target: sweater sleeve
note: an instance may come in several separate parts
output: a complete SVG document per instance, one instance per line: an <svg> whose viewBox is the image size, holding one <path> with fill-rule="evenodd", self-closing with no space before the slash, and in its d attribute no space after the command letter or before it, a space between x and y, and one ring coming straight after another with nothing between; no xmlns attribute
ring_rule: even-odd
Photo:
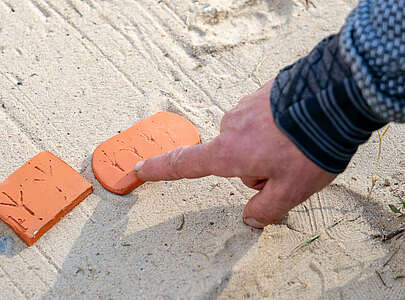
<svg viewBox="0 0 405 300"><path fill-rule="evenodd" d="M346 63L350 68L355 81L368 105L379 117L387 121L405 122L405 0L363 0L349 16L342 30L340 41L340 51Z"/></svg>
<svg viewBox="0 0 405 300"><path fill-rule="evenodd" d="M404 78L405 64L405 0L361 0L358 6L349 16L344 26L340 32L323 40L305 57L280 71L274 82L270 97L274 119L279 128L289 137L306 156L323 169L333 173L339 173L344 171L359 145L367 141L373 131L380 128L390 121L405 122Z"/></svg>

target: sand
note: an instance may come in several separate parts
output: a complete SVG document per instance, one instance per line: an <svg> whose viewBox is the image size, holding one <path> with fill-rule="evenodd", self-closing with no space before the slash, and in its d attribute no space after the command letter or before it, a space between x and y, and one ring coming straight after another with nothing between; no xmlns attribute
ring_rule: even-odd
<svg viewBox="0 0 405 300"><path fill-rule="evenodd" d="M405 126L392 125L383 141L381 160L377 165L378 136L374 135L356 154L348 169L332 185L292 211L282 224L269 226L262 231L249 228L242 223L241 216L244 205L253 193L235 179L209 178L145 184L126 196L113 195L100 187L91 170L91 153L98 144L140 120L159 111L175 112L192 121L200 131L203 142L218 135L220 118L243 97L277 74L278 70L307 53L324 37L337 31L356 1L350 0L310 1L307 8L304 0L263 1L257 0L164 0L156 1L138 0L0 0L0 181L41 150L48 150L62 158L93 184L95 191L34 245L28 249L5 224L0 223L0 299L360 299L405 299L405 281L403 237L397 236L383 243L381 236L401 227L403 220L389 209L388 204L396 204L405 198ZM311 245L295 250L296 246L312 237ZM375 187L369 196L372 175L376 178Z"/></svg>

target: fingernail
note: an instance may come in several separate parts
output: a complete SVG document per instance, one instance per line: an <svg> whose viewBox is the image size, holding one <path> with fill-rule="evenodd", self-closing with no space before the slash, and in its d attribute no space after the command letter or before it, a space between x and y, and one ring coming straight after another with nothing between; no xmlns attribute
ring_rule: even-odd
<svg viewBox="0 0 405 300"><path fill-rule="evenodd" d="M256 228L261 229L265 227L265 225L264 225L255 219L253 218L244 218L243 220L246 225Z"/></svg>
<svg viewBox="0 0 405 300"><path fill-rule="evenodd" d="M134 167L134 171L136 172L140 171L140 170L143 166L145 162L146 161L139 161L139 163L138 161Z"/></svg>

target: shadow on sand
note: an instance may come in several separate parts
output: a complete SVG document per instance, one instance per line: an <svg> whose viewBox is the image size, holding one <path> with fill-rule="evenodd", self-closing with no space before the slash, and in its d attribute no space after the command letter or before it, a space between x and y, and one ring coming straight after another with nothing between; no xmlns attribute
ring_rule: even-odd
<svg viewBox="0 0 405 300"><path fill-rule="evenodd" d="M136 224L138 218L131 216L130 212L137 199L135 192L120 199L119 203L110 200L108 194L97 187L95 193L101 198L64 261L61 271L56 282L43 298L48 299L53 298L86 299L97 296L106 299L151 299L206 298L215 299L225 287L232 273L232 267L252 246L259 238L261 231L249 228L241 223L231 227L226 224L234 224L235 216L240 217L243 206L222 206L204 210L189 212L184 215L185 225L179 230L182 217L177 216L157 225L145 229L144 225ZM227 222L226 218L234 220ZM136 230L138 226L143 229ZM200 296L199 291L204 292Z"/></svg>

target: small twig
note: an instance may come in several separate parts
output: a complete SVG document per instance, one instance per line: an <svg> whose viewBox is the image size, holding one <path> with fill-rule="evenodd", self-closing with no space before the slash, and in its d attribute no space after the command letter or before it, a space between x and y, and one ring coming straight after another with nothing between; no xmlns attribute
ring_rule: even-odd
<svg viewBox="0 0 405 300"><path fill-rule="evenodd" d="M385 135L388 131L390 127L390 125L388 125L385 130L383 134L381 135L384 136L385 136Z"/></svg>
<svg viewBox="0 0 405 300"><path fill-rule="evenodd" d="M380 273L376 270L375 271L375 272L381 281L384 286L387 287L388 287L382 277Z"/></svg>
<svg viewBox="0 0 405 300"><path fill-rule="evenodd" d="M379 162L382 150L382 139L388 131L390 127L390 125L388 125L383 133L381 135L380 131L377 131L379 142L379 148L378 152L377 159L376 163L378 164Z"/></svg>
<svg viewBox="0 0 405 300"><path fill-rule="evenodd" d="M377 131L379 141L378 152L376 163L378 164L380 159L381 152L382 146L382 137L379 131Z"/></svg>
<svg viewBox="0 0 405 300"><path fill-rule="evenodd" d="M286 223L285 222L286 227L291 230L299 233L303 234L305 233L301 231L292 227L290 224Z"/></svg>
<svg viewBox="0 0 405 300"><path fill-rule="evenodd" d="M404 232L405 231L405 227L401 227L403 228L400 228L388 233L389 234L383 234L382 239L383 242L387 241Z"/></svg>
<svg viewBox="0 0 405 300"><path fill-rule="evenodd" d="M179 226L179 227L176 228L177 231L181 231L183 229L185 222L185 217L183 213L181 223Z"/></svg>
<svg viewBox="0 0 405 300"><path fill-rule="evenodd" d="M372 183L368 194L366 199L369 200L370 200L370 197L373 190L376 184L377 180L375 176L372 176Z"/></svg>
<svg viewBox="0 0 405 300"><path fill-rule="evenodd" d="M382 140L383 138L387 133L390 127L390 125L387 125L387 126L382 134L381 134L379 130L377 131L379 142L378 149L378 153L376 162L377 166L379 163L382 151ZM367 197L367 200L369 200L372 192L374 188L376 183L376 179L374 175L372 177L372 184Z"/></svg>
<svg viewBox="0 0 405 300"><path fill-rule="evenodd" d="M399 246L395 251L394 250L392 254L383 265L382 267L384 267L389 263L399 250L400 248Z"/></svg>
<svg viewBox="0 0 405 300"><path fill-rule="evenodd" d="M343 219L344 218L342 218L338 220L333 223L326 228L328 230L329 230L339 224Z"/></svg>
<svg viewBox="0 0 405 300"><path fill-rule="evenodd" d="M316 234L307 240L299 244L292 250L290 254L297 251L305 246L311 246L311 244L315 241L320 238L321 234L321 233L325 232L329 235L328 231L337 225L342 221L343 221L344 217L342 217L325 228L320 232ZM305 205L304 207L306 208Z"/></svg>
<svg viewBox="0 0 405 300"><path fill-rule="evenodd" d="M320 237L320 233L319 233L313 236L309 239L301 243L295 247L292 251L293 252L297 251L305 246L311 246L309 245Z"/></svg>
<svg viewBox="0 0 405 300"><path fill-rule="evenodd" d="M328 238L335 239L329 232L330 229L334 227L338 224L344 219L342 218L338 220L333 223L326 228L325 233L330 237Z"/></svg>
<svg viewBox="0 0 405 300"><path fill-rule="evenodd" d="M349 222L353 222L360 218L360 215L357 215L356 217L352 219L348 219L347 221Z"/></svg>
<svg viewBox="0 0 405 300"><path fill-rule="evenodd" d="M305 0L306 9L309 9L309 5L312 4L313 7L316 8L315 4L313 2L309 0Z"/></svg>

